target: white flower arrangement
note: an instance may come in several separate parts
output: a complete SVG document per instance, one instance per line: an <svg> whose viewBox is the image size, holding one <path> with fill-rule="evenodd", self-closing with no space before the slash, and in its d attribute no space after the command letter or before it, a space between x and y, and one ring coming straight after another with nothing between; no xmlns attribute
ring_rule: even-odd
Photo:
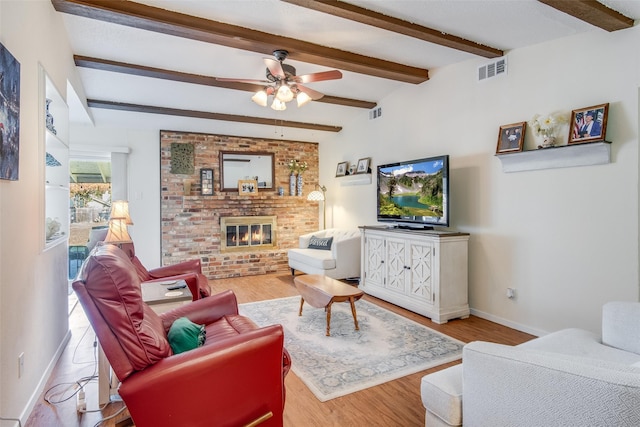
<svg viewBox="0 0 640 427"><path fill-rule="evenodd" d="M562 113L551 113L553 114L544 115L536 114L529 122L529 124L532 128L536 136L540 136L541 135L547 137L551 136L555 136L555 132L558 127L563 124L568 123L568 118L566 114Z"/></svg>

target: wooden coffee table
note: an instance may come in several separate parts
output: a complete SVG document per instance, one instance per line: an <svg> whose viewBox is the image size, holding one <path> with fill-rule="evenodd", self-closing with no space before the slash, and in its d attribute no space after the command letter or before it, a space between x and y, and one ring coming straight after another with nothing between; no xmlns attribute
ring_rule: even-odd
<svg viewBox="0 0 640 427"><path fill-rule="evenodd" d="M326 313L326 336L330 336L331 305L335 302L345 302L349 300L355 325L355 330L359 330L355 306L354 303L364 295L364 292L355 287L323 275L301 275L294 278L294 282L297 289L301 296L299 315L302 316L303 305L305 301L312 306L318 308L325 308Z"/></svg>

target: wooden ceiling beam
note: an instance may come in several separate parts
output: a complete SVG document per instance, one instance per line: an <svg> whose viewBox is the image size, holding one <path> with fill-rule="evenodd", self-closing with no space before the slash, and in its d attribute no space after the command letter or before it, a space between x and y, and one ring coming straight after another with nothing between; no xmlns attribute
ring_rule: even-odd
<svg viewBox="0 0 640 427"><path fill-rule="evenodd" d="M288 50L290 59L362 74L404 82L418 84L428 80L428 70L327 47L291 38L276 35L158 8L131 1L93 0L51 0L56 11L60 12L161 33L269 55L276 49Z"/></svg>
<svg viewBox="0 0 640 427"><path fill-rule="evenodd" d="M340 132L343 127L337 126L308 123L257 117L246 116L182 109L116 102L92 99L88 99L87 103L89 107L132 112L156 114L213 120L263 125L279 126L330 132Z"/></svg>
<svg viewBox="0 0 640 427"><path fill-rule="evenodd" d="M570 1L564 0L537 0L555 9L610 32L632 27L634 23L633 19L627 17L595 0L574 0Z"/></svg>
<svg viewBox="0 0 640 427"><path fill-rule="evenodd" d="M74 55L74 59L76 66L95 69L105 71L121 73L145 77L176 81L193 84L245 91L250 92L255 92L264 89L264 85L238 82L218 81L215 77L192 74L134 64L120 62L104 59ZM374 108L377 104L374 102L325 95L324 97L313 102L320 102L338 105L368 109Z"/></svg>
<svg viewBox="0 0 640 427"><path fill-rule="evenodd" d="M433 29L405 21L363 8L343 1L327 0L280 0L288 3L325 13L335 16L415 38L432 43L488 58L493 58L503 56L503 51Z"/></svg>

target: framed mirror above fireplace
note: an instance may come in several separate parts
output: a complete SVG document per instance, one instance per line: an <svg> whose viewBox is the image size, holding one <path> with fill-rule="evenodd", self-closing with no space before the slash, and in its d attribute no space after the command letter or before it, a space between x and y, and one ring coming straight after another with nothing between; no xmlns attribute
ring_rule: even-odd
<svg viewBox="0 0 640 427"><path fill-rule="evenodd" d="M238 181L243 180L256 180L258 183L258 191L269 190L274 190L274 154L266 152L242 152L220 151L220 173L221 191L238 192Z"/></svg>

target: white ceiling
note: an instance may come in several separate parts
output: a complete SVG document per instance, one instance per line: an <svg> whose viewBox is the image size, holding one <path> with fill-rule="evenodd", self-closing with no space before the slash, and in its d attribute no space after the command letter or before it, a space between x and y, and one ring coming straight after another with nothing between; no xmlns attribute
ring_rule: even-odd
<svg viewBox="0 0 640 427"><path fill-rule="evenodd" d="M276 0L138 0L139 3L240 26L394 62L431 70L455 63L481 57ZM480 43L505 51L589 31L605 31L534 0L349 0L348 3ZM265 68L262 58L270 56L268 51L260 54L62 13L73 54L208 76L264 80ZM253 103L249 92L198 85L78 67L87 98L99 100L257 117L313 123L346 127L354 118L370 113L365 109L315 102L298 109L294 101L285 112L277 112ZM90 113L95 124L101 126L124 126L145 129L166 129L273 138L283 136L287 139L321 142L334 134L329 132L142 113L91 108ZM309 83L309 87L329 95L378 102L393 91L411 84L341 70L344 77L340 80ZM604 4L634 20L640 19L640 0L600 0ZM287 60L301 75L331 69L322 66ZM72 103L72 122L88 120Z"/></svg>

